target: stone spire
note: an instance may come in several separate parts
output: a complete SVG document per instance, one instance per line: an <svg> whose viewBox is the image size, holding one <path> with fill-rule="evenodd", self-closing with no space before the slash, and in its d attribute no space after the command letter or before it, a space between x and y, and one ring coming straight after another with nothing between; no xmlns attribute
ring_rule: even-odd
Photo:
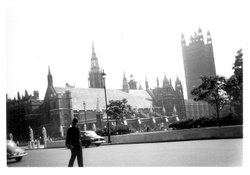
<svg viewBox="0 0 250 175"><path fill-rule="evenodd" d="M48 76L47 74L48 85L53 86L53 79L52 75L50 71L50 65L48 68Z"/></svg>

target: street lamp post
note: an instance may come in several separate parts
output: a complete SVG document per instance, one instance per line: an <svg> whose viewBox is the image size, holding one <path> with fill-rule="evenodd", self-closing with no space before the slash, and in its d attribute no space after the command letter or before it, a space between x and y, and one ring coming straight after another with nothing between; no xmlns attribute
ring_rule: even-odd
<svg viewBox="0 0 250 175"><path fill-rule="evenodd" d="M86 105L85 101L83 101L84 111L85 123L85 125L87 121L86 116Z"/></svg>
<svg viewBox="0 0 250 175"><path fill-rule="evenodd" d="M102 75L101 73L103 80L104 88L105 98L106 112L107 118L107 122L108 136L108 143L111 143L110 134L110 133L109 118L107 112L107 98L106 91L105 78L106 74L104 73L104 69L102 73Z"/></svg>

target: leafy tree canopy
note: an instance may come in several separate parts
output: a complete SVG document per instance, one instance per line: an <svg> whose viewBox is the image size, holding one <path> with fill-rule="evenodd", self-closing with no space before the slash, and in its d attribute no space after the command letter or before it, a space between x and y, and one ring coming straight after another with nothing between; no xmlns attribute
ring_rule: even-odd
<svg viewBox="0 0 250 175"><path fill-rule="evenodd" d="M127 99L123 98L125 99L119 100L110 100L108 105L107 106L107 113L110 117L112 119L118 120L122 118L124 115L124 117L128 117L132 115L133 113L132 107L128 104L126 103L128 102Z"/></svg>
<svg viewBox="0 0 250 175"><path fill-rule="evenodd" d="M236 57L235 55L235 60L234 64L232 68L234 71L234 75L231 76L227 81L225 86L225 90L226 90L228 94L232 104L235 105L242 105L243 89L243 55L242 50L239 50L237 53Z"/></svg>
<svg viewBox="0 0 250 175"><path fill-rule="evenodd" d="M196 88L194 88L191 92L192 95L197 96L193 99L196 101L205 101L215 108L217 115L218 119L220 110L224 107L225 103L226 105L229 101L228 96L225 90L226 79L222 76L202 76L201 78L202 82L200 86Z"/></svg>

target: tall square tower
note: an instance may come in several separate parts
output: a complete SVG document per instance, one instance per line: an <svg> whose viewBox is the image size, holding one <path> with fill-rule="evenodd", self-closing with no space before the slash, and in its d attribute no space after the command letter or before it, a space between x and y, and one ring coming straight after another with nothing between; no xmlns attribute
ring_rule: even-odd
<svg viewBox="0 0 250 175"><path fill-rule="evenodd" d="M201 84L201 80L200 77L203 76L215 76L216 74L214 58L212 41L209 30L207 33L207 43L204 42L203 33L202 35L202 31L199 27L198 34L195 31L194 36L190 36L190 40L189 45L186 45L186 40L185 42L184 34L181 35L181 42L183 58L185 74L187 90L187 94L189 100L195 98L191 95L191 91L196 87L197 87Z"/></svg>

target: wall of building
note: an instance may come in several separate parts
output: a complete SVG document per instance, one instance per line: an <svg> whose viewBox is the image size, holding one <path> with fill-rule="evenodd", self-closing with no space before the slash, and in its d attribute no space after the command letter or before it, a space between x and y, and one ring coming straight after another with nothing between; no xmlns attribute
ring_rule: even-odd
<svg viewBox="0 0 250 175"><path fill-rule="evenodd" d="M187 119L197 119L203 117L211 117L212 115L211 109L210 105L209 105L205 102L189 100L185 100L186 113Z"/></svg>
<svg viewBox="0 0 250 175"><path fill-rule="evenodd" d="M173 114L174 105L175 107L180 120L185 120L186 118L186 113L183 94L180 94L177 92L172 88L158 88L160 87L153 89L153 92L152 90L154 97L153 106L157 108L158 107L162 107L164 106L166 113L165 111L165 115L170 116Z"/></svg>
<svg viewBox="0 0 250 175"><path fill-rule="evenodd" d="M47 101L49 102L44 105L49 105L49 117L50 115L49 123L50 125L48 129L48 135L55 137L59 136L61 135L60 131L60 127L63 126L68 126L70 125L73 118L72 99L70 91L66 91L65 93L59 93L53 96L50 96L49 100Z"/></svg>

